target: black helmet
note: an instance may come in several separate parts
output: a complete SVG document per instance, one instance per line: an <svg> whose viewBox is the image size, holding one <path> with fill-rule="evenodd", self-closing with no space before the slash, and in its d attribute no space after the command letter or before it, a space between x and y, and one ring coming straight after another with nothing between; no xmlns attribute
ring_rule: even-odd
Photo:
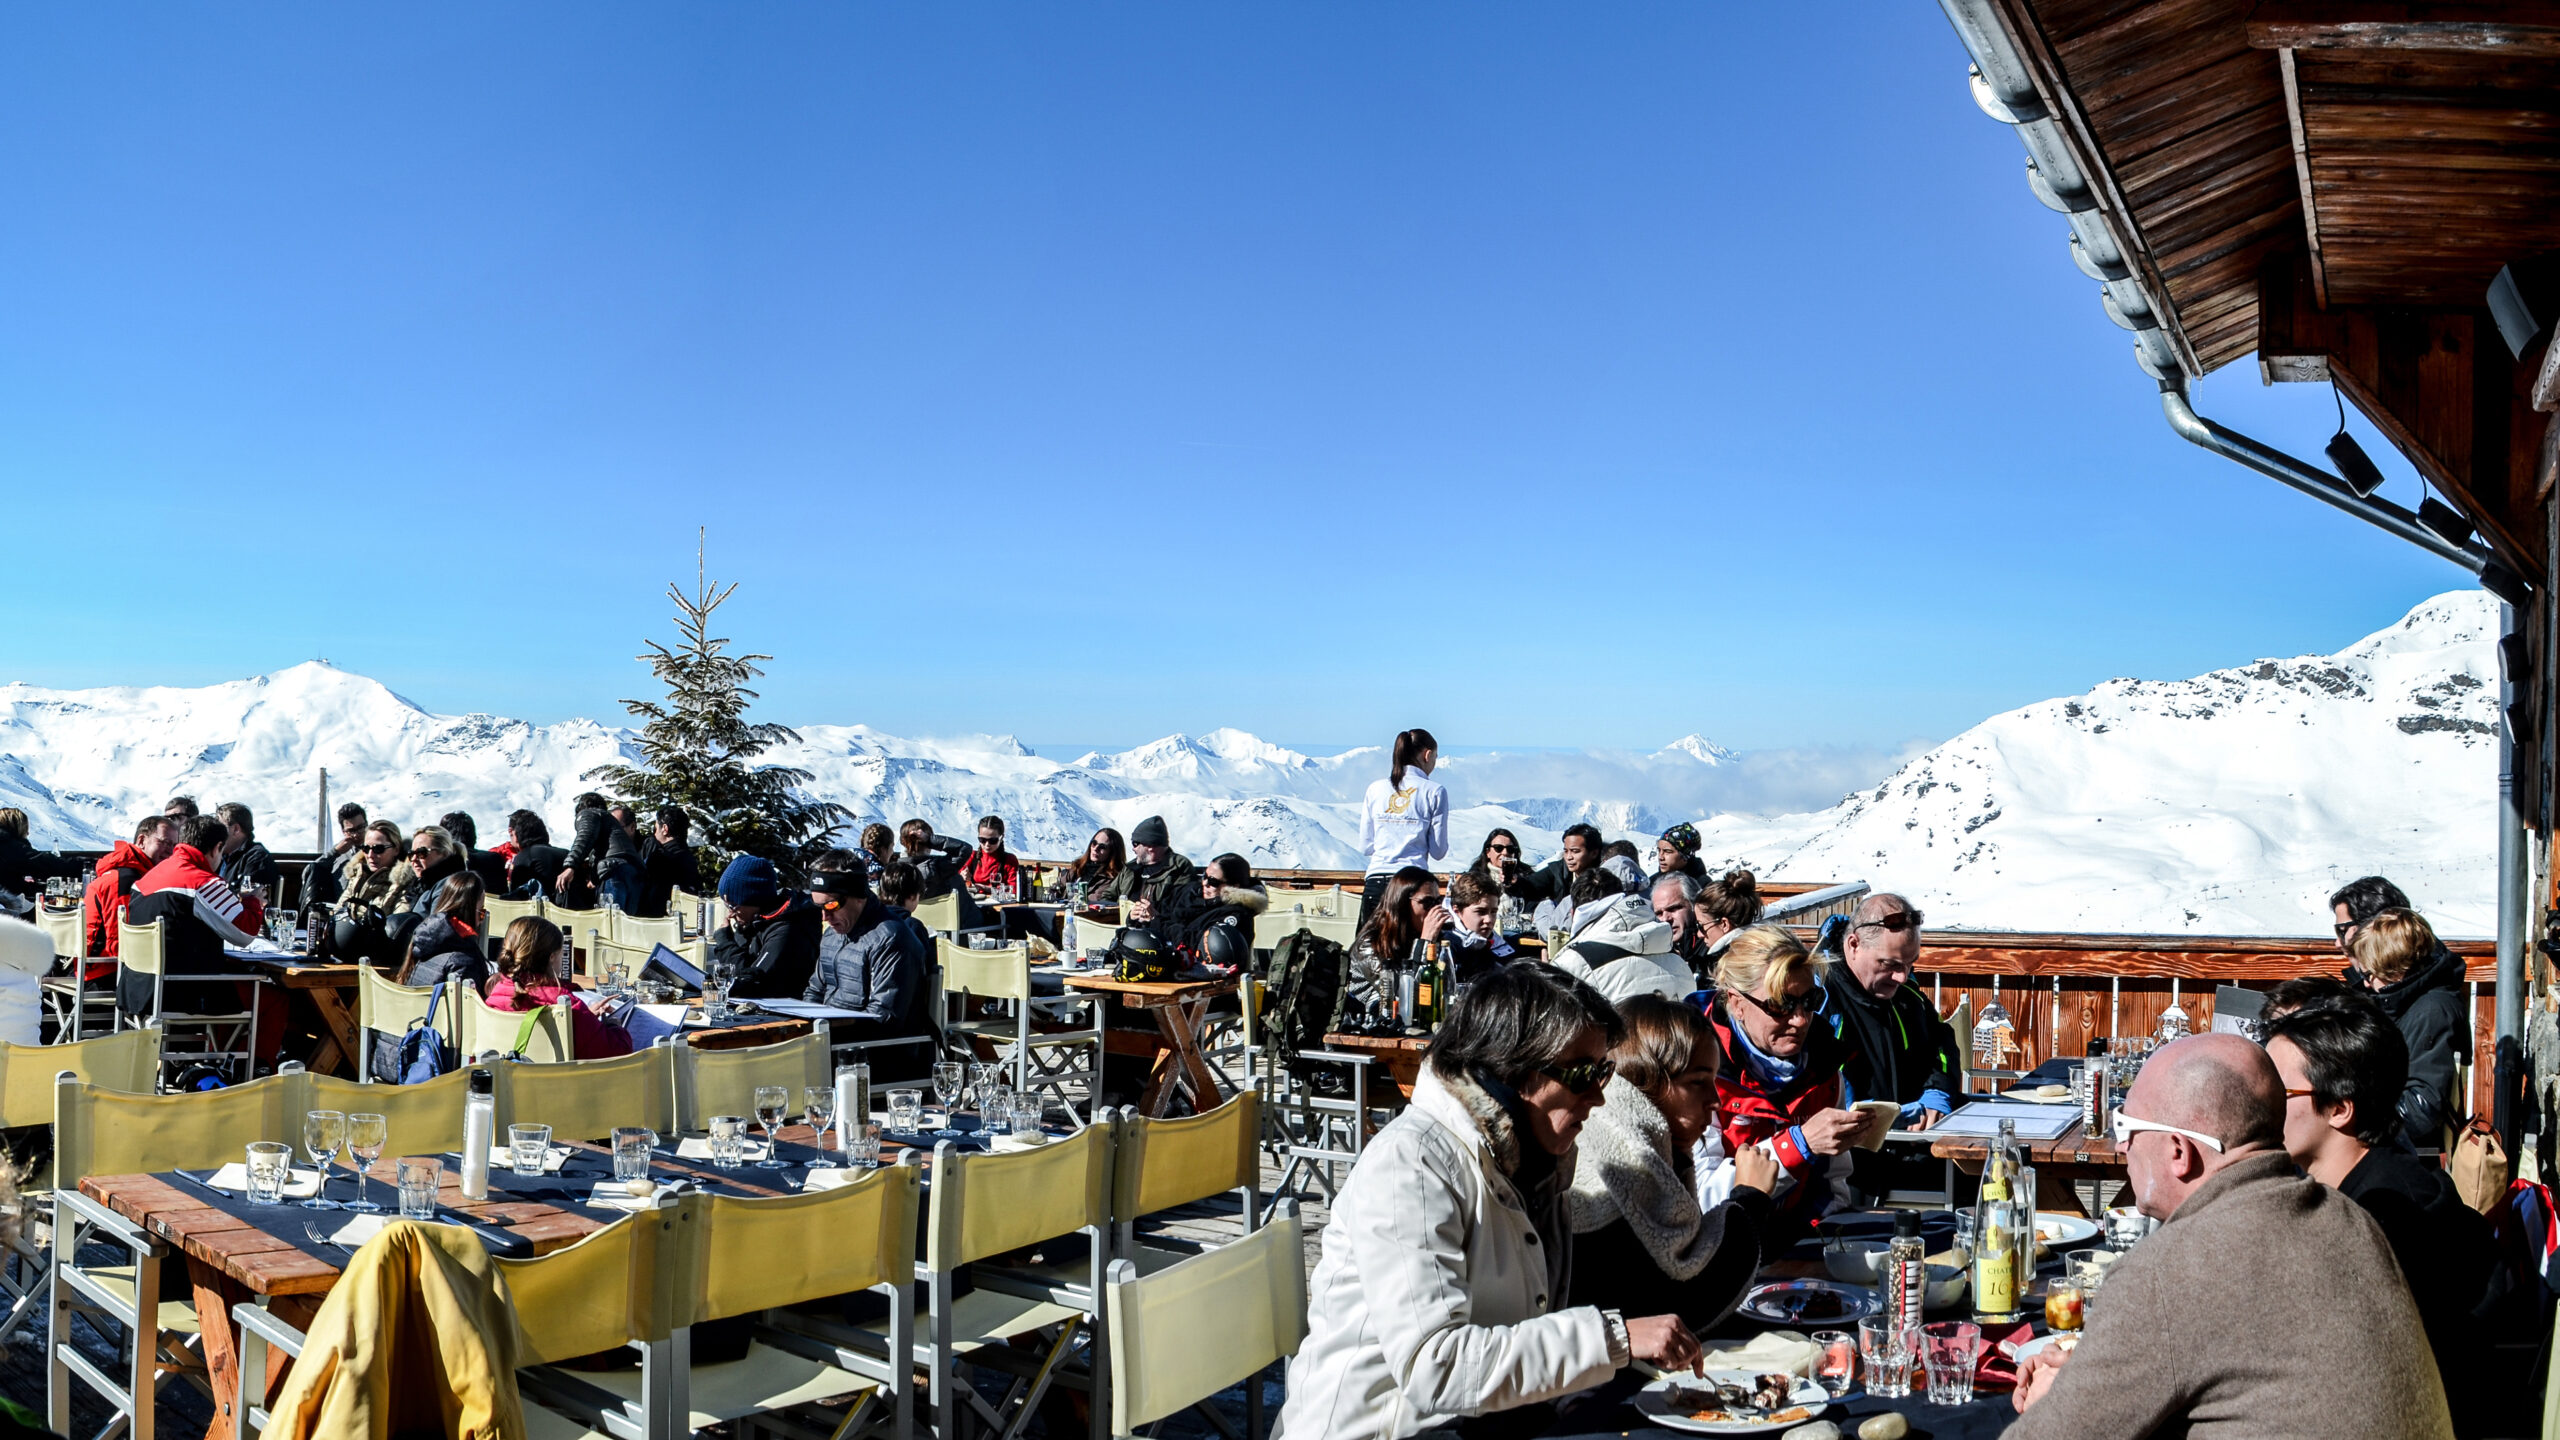
<svg viewBox="0 0 2560 1440"><path fill-rule="evenodd" d="M1238 926L1224 922L1208 927L1201 937L1199 949L1203 963L1230 970L1241 970L1247 966L1250 956L1250 945Z"/></svg>

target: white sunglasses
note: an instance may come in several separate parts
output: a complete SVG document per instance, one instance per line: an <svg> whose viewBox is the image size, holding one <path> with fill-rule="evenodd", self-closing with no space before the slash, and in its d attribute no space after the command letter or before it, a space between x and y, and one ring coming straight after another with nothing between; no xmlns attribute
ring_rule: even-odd
<svg viewBox="0 0 2560 1440"><path fill-rule="evenodd" d="M2215 1138L2189 1129L2131 1116L2119 1107L2114 1113L2113 1134L2120 1145L2136 1133L2144 1131L2155 1131L2182 1136L2219 1154L2224 1150L2223 1143Z"/></svg>

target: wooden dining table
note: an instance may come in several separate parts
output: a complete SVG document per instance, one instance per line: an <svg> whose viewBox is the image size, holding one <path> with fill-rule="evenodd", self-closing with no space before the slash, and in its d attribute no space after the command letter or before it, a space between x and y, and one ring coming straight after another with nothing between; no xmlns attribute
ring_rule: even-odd
<svg viewBox="0 0 2560 1440"><path fill-rule="evenodd" d="M183 1258L197 1313L215 1411L206 1440L232 1440L238 1430L232 1409L240 1363L241 1332L229 1318L235 1304L264 1302L272 1314L306 1331L343 1268L284 1236L312 1223L331 1231L349 1219L345 1211L309 1211L291 1202L259 1208L254 1222L212 1203L206 1193L175 1177L147 1174L86 1176L79 1191L164 1241ZM440 1185L439 1206L459 1216L508 1232L528 1243L536 1256L557 1251L612 1222L585 1211L526 1198L509 1198L494 1182L488 1200L472 1201L461 1195L459 1172L449 1164ZM786 1173L748 1167L715 1172L725 1186L761 1196L795 1193L773 1178ZM834 1137L797 1124L784 1127L775 1138L785 1143L832 1150ZM265 1384L269 1397L281 1383L290 1359L271 1350ZM388 1203L387 1158L375 1167L375 1197ZM562 1141L566 1146L610 1158L609 1146ZM353 1170L340 1164L328 1172L341 1191ZM675 1167L700 1169L680 1160Z"/></svg>
<svg viewBox="0 0 2560 1440"><path fill-rule="evenodd" d="M283 991L306 998L320 1021L319 1042L305 1064L309 1072L358 1079L364 1053L359 1026L359 964L316 961L302 954L266 954L233 951L232 960L249 965Z"/></svg>
<svg viewBox="0 0 2560 1440"><path fill-rule="evenodd" d="M2127 1164L2116 1140L2088 1133L2077 1116L2061 1134L2050 1140L2018 1140L2019 1152L2036 1171L2038 1208L2099 1218L2116 1188L2129 1183ZM1949 1160L1968 1175L1980 1175L1992 1142L1979 1136L1951 1136L1932 1139L1929 1152L1937 1158ZM2079 1190L2082 1184L2094 1184L2100 1213L2094 1214Z"/></svg>
<svg viewBox="0 0 2560 1440"><path fill-rule="evenodd" d="M1154 1064L1137 1108L1151 1118L1163 1118L1178 1087L1188 1092L1194 1113L1205 1113L1225 1102L1225 1087L1207 1058L1201 1036L1212 1002L1238 992L1239 977L1152 982L1118 980L1106 972L1087 974L1067 973L1061 978L1064 988L1116 998L1122 1005L1147 1011L1159 1029L1161 1044L1132 1035L1115 1042L1114 1036L1126 1033L1104 1029L1105 1052L1151 1056Z"/></svg>

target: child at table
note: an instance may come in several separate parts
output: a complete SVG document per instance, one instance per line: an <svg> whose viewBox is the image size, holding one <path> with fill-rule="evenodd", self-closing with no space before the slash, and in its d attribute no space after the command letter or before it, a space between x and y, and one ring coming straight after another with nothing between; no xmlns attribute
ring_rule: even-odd
<svg viewBox="0 0 2560 1440"><path fill-rule="evenodd" d="M627 1031L600 1018L554 974L553 966L562 943L562 933L556 925L539 917L527 916L516 919L509 927L496 962L497 973L485 1001L493 1010L531 1011L571 996L572 1043L574 1059L608 1058L630 1053L635 1045Z"/></svg>

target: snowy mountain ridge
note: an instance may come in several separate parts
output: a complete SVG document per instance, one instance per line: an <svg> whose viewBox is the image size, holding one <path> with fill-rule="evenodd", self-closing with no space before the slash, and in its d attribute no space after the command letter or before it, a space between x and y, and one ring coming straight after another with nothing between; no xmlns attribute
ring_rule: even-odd
<svg viewBox="0 0 2560 1440"><path fill-rule="evenodd" d="M1784 773L1787 752L1737 753L1693 732L1654 752L1491 752L1447 757L1436 775L1453 795L1453 869L1497 824L1516 831L1534 858L1553 852L1564 826L1584 821L1645 846L1670 823L1697 818L1711 862L1799 880L1861 880L1907 892L1939 922L1988 928L2298 934L2322 932L2321 898L2345 877L2390 873L2453 934L2485 933L2492 924L2497 602L2475 590L2438 596L2336 655L2272 659L2174 682L2122 679L1990 718L1820 811L1770 814L1728 796L1805 795L1808 783L1856 783L1859 771ZM435 715L375 681L316 662L207 687L0 688L0 803L26 810L40 845L102 848L174 793L250 804L276 849L308 848L317 827L319 771L329 771L329 794L413 826L453 808L471 811L491 837L507 810L529 806L561 826L586 769L633 758L629 731L580 718L546 726L487 714ZM1383 746L1312 756L1227 728L1058 761L1005 734L906 739L859 725L810 724L769 758L813 772L812 790L873 821L925 817L945 833L966 835L979 814L1003 814L1018 853L1055 857L1077 853L1094 828L1163 814L1181 850L1198 858L1232 849L1265 866L1356 868L1359 796L1387 768Z"/></svg>

